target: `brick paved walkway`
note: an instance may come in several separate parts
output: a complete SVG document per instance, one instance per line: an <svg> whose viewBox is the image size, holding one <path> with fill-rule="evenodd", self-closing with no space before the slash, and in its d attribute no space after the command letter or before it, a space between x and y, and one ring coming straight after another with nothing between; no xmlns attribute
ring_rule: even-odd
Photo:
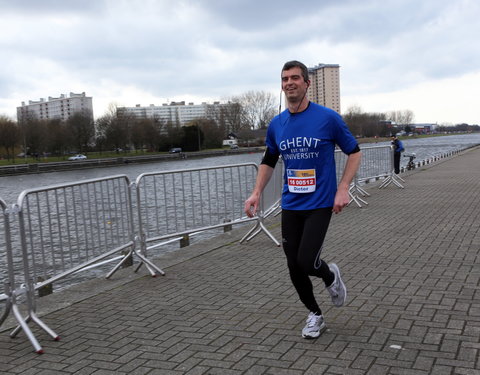
<svg viewBox="0 0 480 375"><path fill-rule="evenodd" d="M288 277L282 249L274 246L266 236L260 235L244 246L235 241L246 231L238 230L158 259L156 263L166 271L166 277L148 278L144 269L135 277L131 269L123 270L130 276L120 283L101 281L106 287L65 308L44 314L42 319L62 336L62 340L56 343L34 327L34 331L46 353L37 356L23 333L11 340L6 332L0 332L0 372L7 374L251 374L255 375L379 374L480 374L480 261L480 147L427 167L423 167L403 177L406 181L404 190L391 185L381 190L372 185L367 187L369 205L361 209L353 205L333 219L324 249L324 259L339 263L348 289L348 302L343 308L332 308L325 290L317 280L315 284L329 329L317 340L303 340L300 335L307 313L299 302ZM270 223L275 236L280 239L278 219ZM49 305L42 297L40 304Z"/></svg>

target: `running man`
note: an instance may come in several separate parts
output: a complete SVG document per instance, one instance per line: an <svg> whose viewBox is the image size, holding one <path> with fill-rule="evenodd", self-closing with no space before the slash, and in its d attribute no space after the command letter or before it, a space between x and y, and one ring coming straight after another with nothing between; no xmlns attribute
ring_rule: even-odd
<svg viewBox="0 0 480 375"><path fill-rule="evenodd" d="M309 311L306 324L302 331L303 338L317 338L326 327L322 312L314 296L313 287L310 276L320 277L324 282L334 305L340 308L346 301L346 288L342 280L338 266L334 263L328 264L321 259L322 247L332 213L340 213L350 200L349 193L350 184L355 175L361 161L361 153L357 143L339 114L332 110L309 101L307 97L307 90L310 84L307 67L299 61L289 61L283 67L281 74L282 90L285 94L288 108L273 119L268 128L266 142L266 150L260 165L255 185L251 195L245 202L245 212L250 218L256 214L261 195L271 176L280 154L285 162L285 178L282 196L282 227L283 247L287 260L290 277L300 299ZM342 178L337 188L334 154L336 144L348 156Z"/></svg>

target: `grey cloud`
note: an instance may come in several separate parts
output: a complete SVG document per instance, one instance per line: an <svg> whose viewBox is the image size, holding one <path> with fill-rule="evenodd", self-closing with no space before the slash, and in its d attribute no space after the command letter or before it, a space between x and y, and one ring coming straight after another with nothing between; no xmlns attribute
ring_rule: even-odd
<svg viewBox="0 0 480 375"><path fill-rule="evenodd" d="M476 1L417 0L311 1L208 0L150 1L119 0L65 1L12 1L0 0L0 22L14 16L14 37L0 34L0 49L14 61L23 61L21 72L2 64L0 71L0 98L10 95L21 86L28 92L28 81L49 80L48 74L55 75L55 70L40 76L33 61L51 61L63 71L65 77L73 76L88 87L98 85L101 80L110 80L121 86L131 86L162 97L186 94L202 96L227 96L251 89L277 88L280 67L286 60L299 59L310 65L322 62L340 64L342 81L347 87L344 91L359 89L363 92L379 92L407 87L421 80L456 76L477 69L478 54L473 35L480 35L479 23L476 19L480 9ZM47 95L68 90L69 82L65 82L65 88L53 88Z"/></svg>
<svg viewBox="0 0 480 375"><path fill-rule="evenodd" d="M13 14L35 15L40 17L45 14L54 14L89 13L103 11L104 5L102 1L90 0L73 1L57 0L19 0L15 1L7 0L0 0L0 9L3 14Z"/></svg>
<svg viewBox="0 0 480 375"><path fill-rule="evenodd" d="M290 21L306 17L312 12L320 12L339 2L332 0L317 1L307 0L298 0L294 1L288 0L264 1L251 0L202 0L201 2L219 22L226 23L235 28L247 32L254 30L260 30L267 29L276 25L282 25L288 29ZM354 0L342 1L346 5Z"/></svg>

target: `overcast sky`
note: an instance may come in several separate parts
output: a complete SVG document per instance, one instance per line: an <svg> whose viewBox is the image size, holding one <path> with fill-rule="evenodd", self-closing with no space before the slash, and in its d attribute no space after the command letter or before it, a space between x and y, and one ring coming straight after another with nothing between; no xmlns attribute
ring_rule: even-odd
<svg viewBox="0 0 480 375"><path fill-rule="evenodd" d="M16 107L25 101L83 92L93 97L94 117L103 116L111 102L121 106L150 105L182 100L197 103L221 100L253 90L267 91L280 96L280 71L284 62L294 59L302 61L309 67L321 63L340 64L342 113L355 104L367 113L409 109L414 112L416 122L480 124L480 0L264 0L41 0L0 0L0 113L16 119Z"/></svg>

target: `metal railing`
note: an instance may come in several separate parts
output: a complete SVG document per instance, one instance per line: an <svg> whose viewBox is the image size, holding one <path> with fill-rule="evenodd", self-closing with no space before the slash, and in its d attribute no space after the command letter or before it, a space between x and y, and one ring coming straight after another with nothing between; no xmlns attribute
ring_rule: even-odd
<svg viewBox="0 0 480 375"><path fill-rule="evenodd" d="M10 335L14 338L21 330L25 332L37 352L41 353L42 349L26 324L32 321L54 338L58 340L58 336L36 316L35 291L52 286L53 282L61 285L62 280L109 258L114 261L121 260L106 277L110 277L122 264L126 259L135 253L152 268L156 267L136 251L130 188L130 182L125 175L109 177L26 190L21 193L11 211L17 215L20 241L24 291L28 312L24 319L16 313L17 305L15 296L18 292L19 280L14 278L13 255L9 262L10 286L7 295L19 325ZM124 249L126 254L117 256ZM11 253L7 244L7 254Z"/></svg>
<svg viewBox="0 0 480 375"><path fill-rule="evenodd" d="M169 239L186 237L194 233L255 221L260 228L279 246L278 242L265 227L262 222L264 207L263 201L259 216L252 218L246 217L243 212L244 202L249 196L257 174L257 165L253 163L240 164L189 169L173 171L144 173L137 177L135 184L137 209L137 217L138 229L141 237L142 253L145 255L153 249L167 244Z"/></svg>
<svg viewBox="0 0 480 375"><path fill-rule="evenodd" d="M389 146L381 146L363 147L361 148L362 154L362 160L357 175L357 182L364 182L373 179L385 178L391 175L393 168L393 161L392 146L388 145Z"/></svg>
<svg viewBox="0 0 480 375"><path fill-rule="evenodd" d="M268 183L265 187L261 199L262 199L261 203L259 219L255 227L254 227L248 232L245 235L240 241L240 243L251 240L253 238L264 230L264 226L262 224L264 219L272 215L277 216L281 211L281 199L284 186L284 173L285 173L283 160L280 157ZM278 241L274 240L276 246L281 246Z"/></svg>
<svg viewBox="0 0 480 375"><path fill-rule="evenodd" d="M129 182L125 175L108 177L26 190L21 193L14 208L18 215L21 238L22 255L29 277L33 278L36 289L46 286L120 251L134 246L134 232Z"/></svg>
<svg viewBox="0 0 480 375"><path fill-rule="evenodd" d="M350 198L349 205L353 202L357 204L360 207L369 203L363 199L371 195L362 188L364 182L374 178L378 179L388 176L391 163L390 158L391 156L389 152L390 146L382 147L361 147L362 156L360 165L356 175L350 186L349 191ZM336 178L338 184L342 177L348 155L344 154L341 150L337 149L335 152Z"/></svg>
<svg viewBox="0 0 480 375"><path fill-rule="evenodd" d="M0 197L0 228L3 228L0 231L0 262L6 265L6 269L0 275L0 279L4 281L4 293L0 293L0 303L6 303L1 307L0 314L0 327L9 314L11 307L8 290L10 281L13 276L11 262L12 264L10 227L7 204Z"/></svg>
<svg viewBox="0 0 480 375"><path fill-rule="evenodd" d="M35 313L35 301L33 293L32 282L21 284L20 277L17 277L17 268L15 267L12 247L10 225L11 218L10 217L11 211L7 206L4 201L0 200L2 210L2 214L5 237L3 242L5 251L4 254L7 267L8 278L5 281L5 293L0 300L5 300L5 305L3 313L0 319L0 326L6 319L11 311L19 325L10 335L12 338L16 336L20 330L23 330L29 340L37 353L41 354L43 351L40 345L28 326L28 322L32 320L36 323L55 340L59 339L58 335L42 322ZM17 302L17 298L22 295L26 296L28 308L31 313L24 319ZM26 268L24 267L24 273Z"/></svg>

